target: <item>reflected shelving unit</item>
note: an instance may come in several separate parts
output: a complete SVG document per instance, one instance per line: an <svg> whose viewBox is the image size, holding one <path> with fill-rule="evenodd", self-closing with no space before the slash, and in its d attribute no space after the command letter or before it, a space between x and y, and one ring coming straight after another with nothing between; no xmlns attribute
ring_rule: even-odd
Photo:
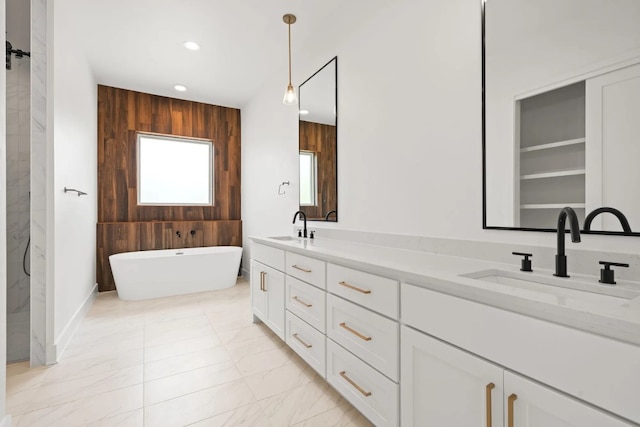
<svg viewBox="0 0 640 427"><path fill-rule="evenodd" d="M582 223L585 216L585 179L586 175L585 158L585 82L578 82L570 85L517 100L516 135L517 150L516 189L516 208L515 217L517 226L528 228L552 228L555 223L559 210L566 206L573 207Z"/></svg>

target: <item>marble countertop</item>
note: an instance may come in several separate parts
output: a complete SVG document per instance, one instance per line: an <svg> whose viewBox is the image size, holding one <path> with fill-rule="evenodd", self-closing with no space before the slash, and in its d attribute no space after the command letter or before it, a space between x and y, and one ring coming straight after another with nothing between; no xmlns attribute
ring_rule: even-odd
<svg viewBox="0 0 640 427"><path fill-rule="evenodd" d="M395 279L403 282L551 322L634 344L640 346L640 282L620 281L614 286L599 284L598 277L573 274L568 279L554 278L552 270L534 269L534 273L522 273L516 265L374 245L325 238L282 240L266 237L250 237L255 242ZM489 275L496 271L515 277L551 284L555 281L565 281L567 287L588 291L583 295L560 286L542 285L533 289L504 285L464 276L485 272ZM615 295L599 297L600 293Z"/></svg>

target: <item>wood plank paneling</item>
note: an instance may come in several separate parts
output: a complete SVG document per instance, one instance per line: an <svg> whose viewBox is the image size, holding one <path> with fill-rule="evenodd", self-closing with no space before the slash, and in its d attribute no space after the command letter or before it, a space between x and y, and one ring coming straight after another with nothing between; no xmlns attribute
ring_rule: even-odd
<svg viewBox="0 0 640 427"><path fill-rule="evenodd" d="M240 191L241 168L240 163L240 110L157 96L99 85L98 93L98 222L132 222L158 220L164 221L201 220L241 220ZM137 132L149 132L177 136L202 138L212 140L214 145L214 175L215 197L214 206L199 207L137 206L137 168L136 159L137 151L136 140Z"/></svg>
<svg viewBox="0 0 640 427"><path fill-rule="evenodd" d="M317 160L317 206L304 206L299 208L306 214L308 219L323 219L327 213L333 210L337 210L337 130L336 126L310 122L299 121L299 150L315 152Z"/></svg>
<svg viewBox="0 0 640 427"><path fill-rule="evenodd" d="M238 220L220 221L181 221L159 222L133 222L101 223L97 224L97 280L99 287L99 291L108 291L116 289L108 258L111 254L141 250L174 249L209 246L242 246L242 222ZM191 231L196 231L192 236Z"/></svg>
<svg viewBox="0 0 640 427"><path fill-rule="evenodd" d="M240 110L159 96L98 85L98 213L97 236L97 280L100 291L114 290L115 286L108 259L110 254L142 250L167 249L223 245L242 246L242 237L240 184L241 168ZM137 132L143 132L208 139L214 142L214 206L137 206Z"/></svg>

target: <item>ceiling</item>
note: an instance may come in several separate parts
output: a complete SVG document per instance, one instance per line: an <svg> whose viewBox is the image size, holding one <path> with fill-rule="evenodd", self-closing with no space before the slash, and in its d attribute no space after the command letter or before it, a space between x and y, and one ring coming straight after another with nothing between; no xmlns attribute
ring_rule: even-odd
<svg viewBox="0 0 640 427"><path fill-rule="evenodd" d="M57 0L56 5L55 23L76 36L78 54L86 56L99 84L107 85L167 96L239 108L246 104L264 82L267 75L285 66L287 59L287 25L281 20L284 13L294 13L298 19L291 29L294 52L294 85L301 83L295 81L295 49L313 34L327 27L343 0L100 0ZM186 50L182 43L189 40L199 43L202 49L195 52ZM174 84L186 85L188 91L180 93L173 89ZM283 93L288 80L284 72L281 80ZM358 0L363 6L367 0Z"/></svg>

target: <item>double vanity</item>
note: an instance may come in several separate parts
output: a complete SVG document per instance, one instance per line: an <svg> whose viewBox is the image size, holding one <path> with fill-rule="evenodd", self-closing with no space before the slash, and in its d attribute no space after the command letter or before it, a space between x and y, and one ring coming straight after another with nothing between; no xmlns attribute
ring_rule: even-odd
<svg viewBox="0 0 640 427"><path fill-rule="evenodd" d="M617 286L601 285L596 277L572 275L571 279L553 277L552 272L521 272L513 265L323 238L309 239L286 237L252 238L251 289L253 317L264 322L299 355L376 426L505 426L552 427L559 426L594 427L640 425L640 283L618 281Z"/></svg>

